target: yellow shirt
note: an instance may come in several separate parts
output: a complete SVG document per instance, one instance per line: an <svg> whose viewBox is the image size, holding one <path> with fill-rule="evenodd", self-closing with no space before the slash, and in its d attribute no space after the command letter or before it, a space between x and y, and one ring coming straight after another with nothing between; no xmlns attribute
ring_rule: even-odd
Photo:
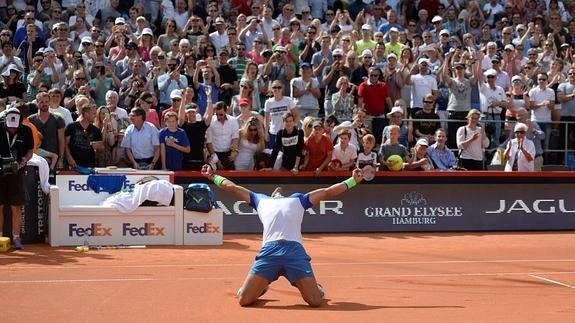
<svg viewBox="0 0 575 323"><path fill-rule="evenodd" d="M356 49L355 50L358 56L359 56L362 54L363 50L368 49L372 51L372 54L375 49L376 43L374 40L365 41L363 40L358 40L355 45Z"/></svg>
<svg viewBox="0 0 575 323"><path fill-rule="evenodd" d="M401 54L402 49L406 46L398 42L395 43L397 44L392 45L391 42L385 44L385 56L392 52L399 58Z"/></svg>

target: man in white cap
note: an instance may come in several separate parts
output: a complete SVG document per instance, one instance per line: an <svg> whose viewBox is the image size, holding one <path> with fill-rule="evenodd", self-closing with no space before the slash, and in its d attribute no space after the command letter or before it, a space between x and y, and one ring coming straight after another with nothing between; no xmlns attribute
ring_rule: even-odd
<svg viewBox="0 0 575 323"><path fill-rule="evenodd" d="M410 156L405 164L404 162L404 170L433 170L434 167L427 153L428 151L429 144L427 140L422 138L417 141L416 146L411 149L411 158Z"/></svg>
<svg viewBox="0 0 575 323"><path fill-rule="evenodd" d="M171 91L170 98L172 102L172 105L168 108L163 110L160 117L160 128L164 128L164 121L165 117L168 112L173 112L178 113L183 100L183 95L184 97L186 90L187 92L187 88L186 88L182 90L178 89L175 89Z"/></svg>
<svg viewBox="0 0 575 323"><path fill-rule="evenodd" d="M501 133L501 110L509 107L509 102L505 90L496 84L496 79L498 72L494 69L489 69L484 72L480 82L480 93L484 98L481 105L482 119L486 124L486 132L491 141L491 147L499 146ZM553 94L553 104L554 102L554 91L550 89ZM491 129L495 131L487 131ZM487 81L483 82L484 78Z"/></svg>
<svg viewBox="0 0 575 323"><path fill-rule="evenodd" d="M9 205L12 216L12 234L14 247L17 249L23 249L22 241L20 237L21 227L21 208L26 202L26 197L23 182L23 169L28 161L32 156L34 145L32 133L29 127L22 125L22 117L20 111L16 108L11 108L6 111L4 121L0 123L0 154L2 158L14 158L13 167L8 163L2 162L0 176L0 236L4 236L3 230L4 218L4 206Z"/></svg>
<svg viewBox="0 0 575 323"><path fill-rule="evenodd" d="M371 49L364 49L360 56L361 58L361 65L357 66L352 72L351 78L351 82L357 86L363 82L368 76L368 70L373 64L373 55Z"/></svg>
<svg viewBox="0 0 575 323"><path fill-rule="evenodd" d="M444 29L443 24L443 18L440 16L437 15L432 18L432 21L431 21L434 27L430 32L431 32L433 39L434 42L438 42L439 41L440 33L441 30Z"/></svg>
<svg viewBox="0 0 575 323"><path fill-rule="evenodd" d="M340 90L337 87L337 82L341 76L351 77L351 69L345 65L344 54L342 50L337 48L332 51L333 64L324 67L323 74L323 82L325 86L326 90L325 99L325 115L333 114L333 106L331 102L332 94L333 94Z"/></svg>
<svg viewBox="0 0 575 323"><path fill-rule="evenodd" d="M515 138L508 141L505 151L503 155L506 162L505 165L505 171L524 171L533 172L535 167L534 162L536 151L533 141L526 137L526 133L528 130L528 126L523 123L517 123L514 128Z"/></svg>
<svg viewBox="0 0 575 323"><path fill-rule="evenodd" d="M371 25L367 24L363 24L361 28L361 36L362 38L355 43L355 50L358 56L359 55L361 54L366 50L374 51L376 43L373 39L372 29Z"/></svg>
<svg viewBox="0 0 575 323"><path fill-rule="evenodd" d="M411 85L411 98L409 116L411 117L418 111L423 109L423 99L426 94L432 93L435 98L438 92L438 88L436 78L430 74L430 62L428 58L421 57L418 61L418 65L414 65L410 73L405 80L406 84ZM418 73L415 72L419 69Z"/></svg>
<svg viewBox="0 0 575 323"><path fill-rule="evenodd" d="M401 54L401 52L405 46L406 45L404 45L398 41L399 34L399 30L397 27L393 27L389 29L388 35L390 40L389 42L385 44L386 50L386 55L390 53L394 53L398 58Z"/></svg>
<svg viewBox="0 0 575 323"><path fill-rule="evenodd" d="M229 43L229 39L226 30L226 26L224 18L218 16L215 20L215 25L216 31L209 34L209 38L211 43L213 44L215 48L217 53L220 53L222 49L227 47Z"/></svg>
<svg viewBox="0 0 575 323"><path fill-rule="evenodd" d="M391 111L386 114L390 124L383 129L382 140L382 144L388 140L390 136L389 132L390 126L395 125L399 126L399 130L400 132L398 142L406 147L410 146L409 145L410 139L410 134L409 129L407 125L403 124L403 118L404 112L403 108L399 106L396 106L391 109Z"/></svg>

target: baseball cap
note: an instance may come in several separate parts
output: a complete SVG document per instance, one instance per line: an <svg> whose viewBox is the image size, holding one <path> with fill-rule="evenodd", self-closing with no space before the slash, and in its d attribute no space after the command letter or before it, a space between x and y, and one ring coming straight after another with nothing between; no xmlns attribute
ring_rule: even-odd
<svg viewBox="0 0 575 323"><path fill-rule="evenodd" d="M432 20L432 23L439 22L443 21L442 20L442 17L440 16L434 16Z"/></svg>
<svg viewBox="0 0 575 323"><path fill-rule="evenodd" d="M245 105L249 105L250 101L249 103L249 99L245 98L241 98L239 101L239 106Z"/></svg>
<svg viewBox="0 0 575 323"><path fill-rule="evenodd" d="M397 32L395 33L399 32L399 29L395 27L391 27L389 31L390 32Z"/></svg>
<svg viewBox="0 0 575 323"><path fill-rule="evenodd" d="M361 28L363 30L370 30L372 29L371 25L367 24L363 24Z"/></svg>
<svg viewBox="0 0 575 323"><path fill-rule="evenodd" d="M428 58L423 57L418 60L418 64L421 64L426 63L428 66L430 63L430 62Z"/></svg>
<svg viewBox="0 0 575 323"><path fill-rule="evenodd" d="M498 56L494 56L491 60L491 62L500 62L500 58Z"/></svg>
<svg viewBox="0 0 575 323"><path fill-rule="evenodd" d="M142 35L146 35L153 36L153 33L151 29L149 28L143 28L142 33Z"/></svg>
<svg viewBox="0 0 575 323"><path fill-rule="evenodd" d="M92 38L88 36L84 36L81 40L81 43L87 43L91 44L93 43Z"/></svg>
<svg viewBox="0 0 575 323"><path fill-rule="evenodd" d="M512 82L518 81L522 81L522 80L521 76L517 75L516 75L512 77Z"/></svg>
<svg viewBox="0 0 575 323"><path fill-rule="evenodd" d="M120 24L125 24L125 19L123 17L119 17L115 19L115 25Z"/></svg>
<svg viewBox="0 0 575 323"><path fill-rule="evenodd" d="M311 67L310 63L304 62L299 66L303 69L304 68L311 68Z"/></svg>
<svg viewBox="0 0 575 323"><path fill-rule="evenodd" d="M224 18L220 17L217 17L215 20L215 24L225 24L225 22Z"/></svg>
<svg viewBox="0 0 575 323"><path fill-rule="evenodd" d="M13 107L6 110L5 118L6 122L6 126L10 128L17 128L20 124L21 113L20 112L17 108Z"/></svg>
<svg viewBox="0 0 575 323"><path fill-rule="evenodd" d="M136 21L144 21L145 23L146 19L144 16L138 16L136 19Z"/></svg>
<svg viewBox="0 0 575 323"><path fill-rule="evenodd" d="M448 37L450 34L449 30L445 29L442 29L439 33L439 35L444 35L445 33Z"/></svg>
<svg viewBox="0 0 575 323"><path fill-rule="evenodd" d="M342 50L338 48L337 48L332 51L332 55L334 56L336 55L343 56L343 54L344 54Z"/></svg>
<svg viewBox="0 0 575 323"><path fill-rule="evenodd" d="M172 90L170 94L170 98L173 99L173 98L177 98L181 99L182 97L181 90L177 89L173 90Z"/></svg>
<svg viewBox="0 0 575 323"><path fill-rule="evenodd" d="M393 58L397 60L397 55L394 53L392 52L388 54L387 57L388 61L390 58Z"/></svg>
<svg viewBox="0 0 575 323"><path fill-rule="evenodd" d="M320 121L316 121L312 123L313 127L314 128L319 127L323 128L323 123Z"/></svg>
<svg viewBox="0 0 575 323"><path fill-rule="evenodd" d="M362 57L367 56L373 56L373 55L370 49L364 49L361 55Z"/></svg>
<svg viewBox="0 0 575 323"><path fill-rule="evenodd" d="M2 74L2 76L8 76L10 75L10 71L14 70L15 71L19 73L22 73L18 67L14 63L8 65L8 66Z"/></svg>
<svg viewBox="0 0 575 323"><path fill-rule="evenodd" d="M486 76L495 76L497 75L497 71L494 69L489 69L484 72L485 77Z"/></svg>
<svg viewBox="0 0 575 323"><path fill-rule="evenodd" d="M394 106L388 114L387 112L387 117L391 117L394 113L401 113L403 116L403 109L399 106L395 106L395 108Z"/></svg>
<svg viewBox="0 0 575 323"><path fill-rule="evenodd" d="M416 145L429 146L428 142L425 138L421 138L417 141Z"/></svg>
<svg viewBox="0 0 575 323"><path fill-rule="evenodd" d="M507 44L504 48L504 50L509 50L513 51L515 48L512 44Z"/></svg>

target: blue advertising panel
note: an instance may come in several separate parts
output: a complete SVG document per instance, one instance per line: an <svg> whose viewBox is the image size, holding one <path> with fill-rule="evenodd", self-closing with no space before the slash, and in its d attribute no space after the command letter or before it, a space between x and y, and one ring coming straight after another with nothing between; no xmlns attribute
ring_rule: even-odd
<svg viewBox="0 0 575 323"><path fill-rule="evenodd" d="M468 184L361 184L339 196L322 202L307 211L303 224L303 232L395 232L480 231L530 230L575 230L575 186L571 184L532 183L528 185L522 184L489 183L485 184ZM234 196L212 186L224 215L224 233L250 233L261 232L262 227L254 209ZM288 184L283 186L285 193L306 192L326 185L314 184ZM262 193L271 193L277 185L265 184L242 184L251 190Z"/></svg>

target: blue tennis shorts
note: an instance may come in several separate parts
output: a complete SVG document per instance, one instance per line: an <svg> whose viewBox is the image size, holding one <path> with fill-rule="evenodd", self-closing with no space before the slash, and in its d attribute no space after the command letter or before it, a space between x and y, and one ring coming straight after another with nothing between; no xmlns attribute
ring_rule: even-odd
<svg viewBox="0 0 575 323"><path fill-rule="evenodd" d="M310 262L311 258L306 252L302 244L295 241L290 241L280 240L278 241L272 241L265 243L257 255L253 264L250 270L250 274L261 276L272 282L276 280L281 276L286 277L293 286L299 279L307 277L314 277L313 271Z"/></svg>

